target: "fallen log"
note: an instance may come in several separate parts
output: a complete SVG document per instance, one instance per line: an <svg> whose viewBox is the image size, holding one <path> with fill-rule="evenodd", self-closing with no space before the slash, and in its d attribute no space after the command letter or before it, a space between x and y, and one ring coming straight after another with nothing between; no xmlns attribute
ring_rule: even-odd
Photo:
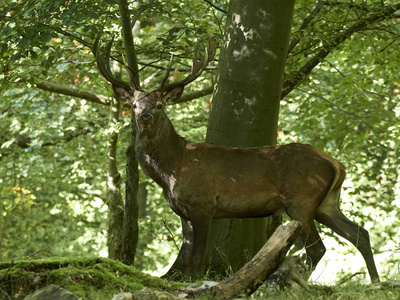
<svg viewBox="0 0 400 300"><path fill-rule="evenodd" d="M218 284L210 288L210 293L213 298L218 299L228 299L243 292L250 296L267 278L283 260L291 246L299 235L302 226L300 222L296 221L291 221L288 225L284 226L280 225L259 252L245 265L241 269L231 276Z"/></svg>

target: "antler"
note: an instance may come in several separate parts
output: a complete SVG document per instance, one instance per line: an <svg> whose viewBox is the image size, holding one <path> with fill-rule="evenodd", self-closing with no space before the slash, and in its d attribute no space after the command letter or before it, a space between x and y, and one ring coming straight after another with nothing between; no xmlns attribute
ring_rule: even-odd
<svg viewBox="0 0 400 300"><path fill-rule="evenodd" d="M108 80L112 85L123 88L128 91L133 91L138 88L137 85L133 79L129 70L125 67L130 79L130 83L124 81L116 78L112 73L110 67L110 62L109 64L111 48L114 40L114 35L110 42L106 46L102 52L99 46L102 31L100 31L95 40L92 51L95 56L97 65L100 72L106 80Z"/></svg>
<svg viewBox="0 0 400 300"><path fill-rule="evenodd" d="M180 81L171 83L172 84L166 84L170 72L172 59L169 65L168 70L166 75L162 81L159 91L164 93L178 86L184 86L192 82L200 76L207 66L213 59L215 55L216 51L215 47L209 34L208 35L208 40L209 46L205 50L205 55L204 57L200 51L200 60L197 59L199 52L199 46L197 45L194 52L193 56L192 69L190 74L184 79Z"/></svg>

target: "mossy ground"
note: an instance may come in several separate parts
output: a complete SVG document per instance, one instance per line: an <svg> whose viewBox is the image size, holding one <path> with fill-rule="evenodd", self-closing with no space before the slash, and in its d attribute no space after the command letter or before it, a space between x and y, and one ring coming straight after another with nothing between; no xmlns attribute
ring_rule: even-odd
<svg viewBox="0 0 400 300"><path fill-rule="evenodd" d="M104 258L48 258L39 260L24 260L4 263L0 263L0 299L23 299L25 295L30 293L49 284L53 284L58 285L68 290L76 295L85 299L111 299L113 294L125 291L133 292L141 289L145 287L158 290L169 290L177 288L179 284L175 283L167 283L162 279L145 274L139 271L133 267L127 266L119 262Z"/></svg>
<svg viewBox="0 0 400 300"><path fill-rule="evenodd" d="M22 299L28 294L49 284L53 284L63 287L83 299L110 300L114 294L122 292L132 292L143 289L145 287L159 291L173 291L188 284L168 281L142 273L133 267L127 266L119 262L104 258L49 258L40 260L28 260L0 263L0 299ZM251 299L353 299L400 299L400 280L392 284L376 284L368 285L355 281L350 281L342 285L334 286L309 285L310 291L297 287L289 288L281 292L268 290L263 286L249 298ZM211 299L208 292L198 297L198 299Z"/></svg>

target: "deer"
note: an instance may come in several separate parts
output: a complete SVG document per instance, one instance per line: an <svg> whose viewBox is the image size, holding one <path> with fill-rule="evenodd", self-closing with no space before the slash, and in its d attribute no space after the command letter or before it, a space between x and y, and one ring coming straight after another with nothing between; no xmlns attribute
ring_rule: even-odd
<svg viewBox="0 0 400 300"><path fill-rule="evenodd" d="M302 222L302 228L299 236L306 249L308 267L313 271L326 251L315 225L314 220L328 227L354 245L362 253L372 282L380 281L373 257L368 231L354 223L343 214L340 208L340 199L341 189L346 173L344 165L329 155L308 144L294 143L284 145L266 146L246 148L235 148L209 143L193 143L179 136L164 110L166 106L176 103L181 97L184 87L198 78L215 55L215 48L210 36L204 56L196 47L193 54L192 70L186 78L180 81L168 83L171 63L158 89L148 92L141 90L135 82L128 68L129 82L117 78L111 73L109 61L113 39L101 50L99 46L100 33L92 48L100 72L105 79L111 83L115 95L121 102L130 104L135 117L136 137L135 147L137 159L146 174L162 187L165 198L174 212L181 218L183 238L181 251L183 264L183 273L190 278L196 278L202 274L205 251L211 220L223 218L251 218L285 214L292 219Z"/></svg>

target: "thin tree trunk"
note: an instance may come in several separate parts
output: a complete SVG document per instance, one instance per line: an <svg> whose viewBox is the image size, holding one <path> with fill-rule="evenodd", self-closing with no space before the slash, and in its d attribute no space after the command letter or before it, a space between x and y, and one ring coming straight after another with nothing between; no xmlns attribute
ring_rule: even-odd
<svg viewBox="0 0 400 300"><path fill-rule="evenodd" d="M107 143L107 202L109 209L109 216L108 237L107 241L108 247L108 256L112 259L118 260L120 259L122 243L122 230L124 214L124 209L123 202L120 191L121 179L120 173L118 171L116 159L116 154L118 138L118 133L115 129L116 122L118 123L120 103L117 100L113 99L110 104L110 117L109 126L110 132L108 136Z"/></svg>
<svg viewBox="0 0 400 300"><path fill-rule="evenodd" d="M123 234L121 256L121 260L126 264L133 265L138 241L138 211L137 194L139 183L139 177L138 164L136 159L135 146L135 135L134 116L132 113L131 124L131 135L130 144L126 152L126 191L125 212L123 226ZM138 67L135 49L133 41L133 36L131 28L131 18L128 3L126 0L120 0L119 5L121 18L122 32L124 40L124 44L126 51L128 66L130 71L133 72L134 78L138 87L140 83L138 71Z"/></svg>
<svg viewBox="0 0 400 300"><path fill-rule="evenodd" d="M126 152L126 157L127 161L126 166L126 190L125 213L123 227L123 238L121 258L122 262L128 265L133 265L135 257L139 231L138 224L138 210L137 193L139 186L139 180L138 163L136 159L135 146L135 135L134 116L132 113L131 128L131 140Z"/></svg>

